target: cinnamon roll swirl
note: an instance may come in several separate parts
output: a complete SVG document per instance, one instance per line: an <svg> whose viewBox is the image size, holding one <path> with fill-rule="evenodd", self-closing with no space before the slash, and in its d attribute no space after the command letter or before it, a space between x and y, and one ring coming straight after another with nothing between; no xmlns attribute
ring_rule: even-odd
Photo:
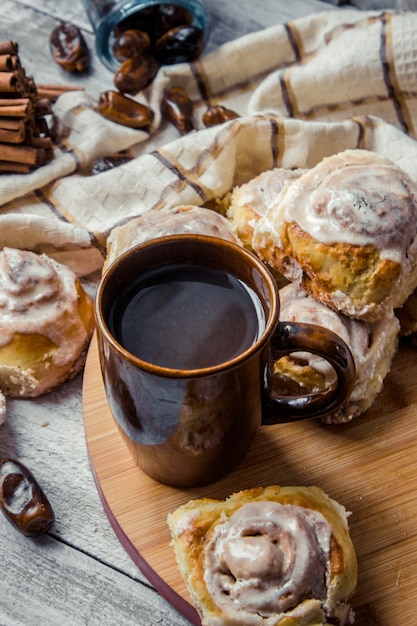
<svg viewBox="0 0 417 626"><path fill-rule="evenodd" d="M372 404L383 386L383 382L390 369L392 361L397 349L400 325L396 316L392 315L372 323L353 319L335 311L313 298L304 290L294 284L290 284L280 289L280 320L310 323L325 327L340 336L350 348L355 362L356 374L355 386L349 399L345 405L322 420L327 423L344 423L364 413ZM278 393L284 395L297 395L320 390L333 381L335 374L328 362L314 355L303 353L298 353L281 359L274 364L275 378L275 388Z"/></svg>
<svg viewBox="0 0 417 626"><path fill-rule="evenodd" d="M271 487L245 490L234 494L224 501L208 499L192 500L167 516L179 568L202 620L203 626L312 626L327 624L349 624L352 616L350 604L357 582L357 565L355 551L349 535L346 510L317 487Z"/></svg>
<svg viewBox="0 0 417 626"><path fill-rule="evenodd" d="M363 150L347 150L325 159L285 188L274 204L256 224L252 244L257 254L291 281L303 287L317 299L349 316L372 321L391 315L394 308L401 306L417 285L417 186L411 178L390 160L375 153Z"/></svg>
<svg viewBox="0 0 417 626"><path fill-rule="evenodd" d="M38 255L32 252L5 247L0 253L0 390L7 396L35 397L47 392L77 373L84 363L86 352L94 327L94 315L93 304L73 272L69 268L44 255Z"/></svg>

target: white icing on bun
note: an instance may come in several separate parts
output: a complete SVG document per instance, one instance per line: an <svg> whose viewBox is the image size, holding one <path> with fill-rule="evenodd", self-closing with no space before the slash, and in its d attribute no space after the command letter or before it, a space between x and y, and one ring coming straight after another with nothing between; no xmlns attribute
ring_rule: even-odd
<svg viewBox="0 0 417 626"><path fill-rule="evenodd" d="M46 392L78 372L83 364L86 350L94 328L93 305L73 272L67 267L46 256L23 250L4 248L0 253L0 388L6 396L34 397Z"/></svg>

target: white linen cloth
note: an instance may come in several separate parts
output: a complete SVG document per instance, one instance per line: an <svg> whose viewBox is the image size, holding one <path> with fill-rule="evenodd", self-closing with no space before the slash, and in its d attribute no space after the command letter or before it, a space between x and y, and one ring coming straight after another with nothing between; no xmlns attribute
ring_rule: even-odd
<svg viewBox="0 0 417 626"><path fill-rule="evenodd" d="M96 103L87 92L73 92L61 96L54 107L59 141L53 161L28 175L0 175L0 245L42 251L73 268L81 277L100 269L105 256L106 240L112 228L140 214L184 203L202 205L262 171L274 167L311 167L325 156L349 148L362 148L374 150L392 159L417 180L417 14L385 11L364 12L356 9L342 10L315 14L242 37L223 46L192 64L183 64L162 68L151 86L136 98L151 105L156 114L151 135L106 121L96 110ZM159 115L162 92L169 85L182 85L193 100L197 130L183 137ZM121 150L130 150L136 157L124 165L93 176L86 174L87 168L95 159ZM209 129L202 128L201 117L209 103L223 105L239 113L240 118Z"/></svg>

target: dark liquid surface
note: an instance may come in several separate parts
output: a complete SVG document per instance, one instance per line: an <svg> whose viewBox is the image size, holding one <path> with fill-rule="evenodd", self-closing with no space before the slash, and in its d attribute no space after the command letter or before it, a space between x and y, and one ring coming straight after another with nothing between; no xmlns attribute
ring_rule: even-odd
<svg viewBox="0 0 417 626"><path fill-rule="evenodd" d="M265 327L265 319L262 306L256 294L237 278L225 272L203 266L175 264L148 273L116 301L112 309L109 321L109 328L121 345L131 353L149 363L169 368L186 370L210 367L227 361L239 355L252 345L263 332Z"/></svg>

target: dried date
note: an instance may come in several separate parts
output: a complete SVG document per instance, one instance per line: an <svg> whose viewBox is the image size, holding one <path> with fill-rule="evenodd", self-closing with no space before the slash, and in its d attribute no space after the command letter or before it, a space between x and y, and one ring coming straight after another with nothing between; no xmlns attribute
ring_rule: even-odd
<svg viewBox="0 0 417 626"><path fill-rule="evenodd" d="M49 531L55 520L54 512L47 498L31 471L18 461L8 458L0 459L0 507L4 515L19 532L28 537L34 537Z"/></svg>
<svg viewBox="0 0 417 626"><path fill-rule="evenodd" d="M137 57L148 52L150 48L150 38L148 33L134 29L130 29L123 32L116 40L113 46L113 53L116 59L122 62L128 59Z"/></svg>
<svg viewBox="0 0 417 626"><path fill-rule="evenodd" d="M109 90L100 94L98 105L98 110L103 117L117 123L131 128L138 129L148 128L151 124L154 118L154 112L148 107L119 92Z"/></svg>
<svg viewBox="0 0 417 626"><path fill-rule="evenodd" d="M155 35L157 39L170 30L177 27L191 25L193 17L190 11L178 5L172 4L160 4L155 17Z"/></svg>
<svg viewBox="0 0 417 626"><path fill-rule="evenodd" d="M157 40L153 49L153 53L156 59L162 64L168 65L183 62L193 61L199 56L202 51L204 43L203 30L196 26L191 25L187 26L179 26L168 31Z"/></svg>
<svg viewBox="0 0 417 626"><path fill-rule="evenodd" d="M150 36L151 40L153 40L155 36L155 26L157 19L158 5L152 5L154 6L147 7L130 15L118 23L114 30L114 36L117 38L124 32L129 29L133 29L145 32Z"/></svg>
<svg viewBox="0 0 417 626"><path fill-rule="evenodd" d="M202 119L203 123L206 127L210 127L221 124L228 121L238 118L239 116L237 113L221 105L211 105L206 111L203 115Z"/></svg>
<svg viewBox="0 0 417 626"><path fill-rule="evenodd" d="M159 68L158 63L148 56L143 55L138 57L129 58L122 63L117 70L114 77L114 83L116 87L120 92L135 95L151 83L155 76Z"/></svg>
<svg viewBox="0 0 417 626"><path fill-rule="evenodd" d="M157 3L150 7L137 11L120 22L113 31L114 40L113 49L114 57L122 63L114 75L114 84L120 92L135 95L153 81L160 66L193 61L200 55L204 46L204 33L201 28L193 24L193 15L191 11L173 2L174 3Z"/></svg>
<svg viewBox="0 0 417 626"><path fill-rule="evenodd" d="M53 60L67 72L76 72L80 73L85 71L88 67L89 63L89 58L87 45L79 28L72 24L67 22L62 22L51 31L50 38L50 49Z"/></svg>
<svg viewBox="0 0 417 626"><path fill-rule="evenodd" d="M175 86L165 91L161 104L161 111L164 116L170 123L174 125L183 136L194 129L193 114L193 106L191 100L183 88L179 86Z"/></svg>

